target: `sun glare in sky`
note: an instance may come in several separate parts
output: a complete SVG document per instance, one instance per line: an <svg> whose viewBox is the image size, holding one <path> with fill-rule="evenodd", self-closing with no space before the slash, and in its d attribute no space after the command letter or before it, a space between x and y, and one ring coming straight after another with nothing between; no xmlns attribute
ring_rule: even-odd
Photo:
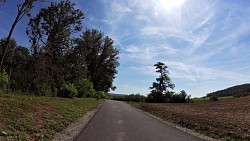
<svg viewBox="0 0 250 141"><path fill-rule="evenodd" d="M102 31L104 36L108 36L114 40L114 45L119 51L119 61L120 65L117 69L118 73L112 84L118 88L113 93L124 94L138 93L146 95L151 92L149 88L158 76L155 69L154 64L160 61L166 64L170 73L170 78L176 87L173 91L177 92L184 90L193 97L201 97L211 92L246 83L249 83L250 77L250 39L250 0L168 0L84 0L70 0L76 7L83 11L85 16L82 30L89 29L96 29ZM0 39L7 36L16 15L16 6L17 2L14 0L8 0L5 4L0 6ZM26 29L29 22L29 18L25 17L17 24L12 37L16 39L18 45L30 48L31 45L26 34ZM38 3L31 12L32 16L36 16L37 11L50 3ZM81 32L74 35L77 37Z"/></svg>
<svg viewBox="0 0 250 141"><path fill-rule="evenodd" d="M160 0L158 1L157 1L159 5L160 6L164 9L169 12L173 9L176 8L181 7L185 1L186 0Z"/></svg>

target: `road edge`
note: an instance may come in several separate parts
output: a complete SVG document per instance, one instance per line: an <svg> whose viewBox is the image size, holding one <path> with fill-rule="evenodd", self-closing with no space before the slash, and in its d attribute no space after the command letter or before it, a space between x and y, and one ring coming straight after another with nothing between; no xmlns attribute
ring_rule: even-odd
<svg viewBox="0 0 250 141"><path fill-rule="evenodd" d="M60 132L56 133L52 139L50 140L53 141L73 141L84 128L89 122L95 114L100 108L103 104L105 100L103 101L94 109L85 113L84 115L76 120L67 127L67 128Z"/></svg>
<svg viewBox="0 0 250 141"><path fill-rule="evenodd" d="M152 114L148 112L144 111L143 110L131 105L131 104L124 102L125 103L129 105L131 107L137 110L142 112L147 115L160 121L163 122L163 123L173 127L187 133L192 135L203 139L209 141L222 141L220 140L211 138L211 137L204 135L200 133L196 132L193 130L183 127L182 127L178 125L165 120Z"/></svg>

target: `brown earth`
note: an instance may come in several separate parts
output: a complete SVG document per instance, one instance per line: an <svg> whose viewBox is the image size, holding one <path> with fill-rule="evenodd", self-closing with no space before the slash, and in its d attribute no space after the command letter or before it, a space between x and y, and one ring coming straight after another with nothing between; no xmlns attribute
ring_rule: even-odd
<svg viewBox="0 0 250 141"><path fill-rule="evenodd" d="M180 125L197 131L218 139L229 140L235 139L238 140L250 140L250 96L244 97L226 100L222 101L201 103L178 104L170 103L164 104L148 103L144 103L140 104L139 108L145 111L153 114L169 121L171 121Z"/></svg>

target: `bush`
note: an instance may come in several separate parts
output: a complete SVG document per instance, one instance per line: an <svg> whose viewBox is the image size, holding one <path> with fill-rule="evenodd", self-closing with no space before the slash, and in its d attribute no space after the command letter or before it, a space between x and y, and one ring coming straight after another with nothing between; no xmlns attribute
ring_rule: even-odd
<svg viewBox="0 0 250 141"><path fill-rule="evenodd" d="M164 98L165 100L164 101L168 103L185 103L190 102L190 99L191 95L189 95L183 90L178 93L174 93L176 92L169 91L165 93Z"/></svg>
<svg viewBox="0 0 250 141"><path fill-rule="evenodd" d="M153 95L151 94L152 93L148 94L145 100L147 102L151 103L155 102L154 99Z"/></svg>
<svg viewBox="0 0 250 141"><path fill-rule="evenodd" d="M129 95L119 96L111 98L114 100L122 101L126 101L141 102L145 102L146 101L146 97L142 95L138 94L131 94Z"/></svg>
<svg viewBox="0 0 250 141"><path fill-rule="evenodd" d="M78 91L76 87L73 83L69 83L64 85L63 86L62 91L63 95L62 93L63 97L65 97L72 98L77 96L78 95Z"/></svg>
<svg viewBox="0 0 250 141"><path fill-rule="evenodd" d="M242 97L249 96L250 94L250 93L243 93L239 94L233 96L237 98Z"/></svg>
<svg viewBox="0 0 250 141"><path fill-rule="evenodd" d="M4 69L2 73L0 73L0 85L2 89L2 90L6 90L8 85L8 81L9 77L6 71Z"/></svg>
<svg viewBox="0 0 250 141"><path fill-rule="evenodd" d="M97 91L96 93L96 97L99 99L107 99L108 97L107 93L106 93L103 91Z"/></svg>
<svg viewBox="0 0 250 141"><path fill-rule="evenodd" d="M89 80L91 79L80 79L80 80L76 82L76 87L78 91L78 95L76 96L81 97L96 97L96 92L93 87L93 83Z"/></svg>
<svg viewBox="0 0 250 141"><path fill-rule="evenodd" d="M51 96L52 94L52 90L50 85L46 84L41 84L36 86L37 92L36 92L38 96Z"/></svg>
<svg viewBox="0 0 250 141"><path fill-rule="evenodd" d="M210 101L218 101L218 96L212 96L211 98L210 96Z"/></svg>

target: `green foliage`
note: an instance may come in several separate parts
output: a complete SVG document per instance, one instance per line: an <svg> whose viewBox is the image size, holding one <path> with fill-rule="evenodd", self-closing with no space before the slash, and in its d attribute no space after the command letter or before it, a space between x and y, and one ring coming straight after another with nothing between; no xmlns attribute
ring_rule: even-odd
<svg viewBox="0 0 250 141"><path fill-rule="evenodd" d="M175 86L172 82L169 76L168 77L169 73L169 70L168 72L167 67L164 63L160 62L158 62L154 65L156 68L156 72L161 74L160 75L157 79L156 77L156 81L158 82L153 82L152 87L150 87L151 91L150 97L153 98L148 100L151 100L153 102L164 102L164 98L163 93L169 90L166 89L169 88L173 89Z"/></svg>
<svg viewBox="0 0 250 141"><path fill-rule="evenodd" d="M178 93L171 92L167 92L165 93L166 101L166 102L175 103L186 103L190 102L190 99L191 95L189 95L183 90Z"/></svg>
<svg viewBox="0 0 250 141"><path fill-rule="evenodd" d="M183 90L178 93L172 92L174 91L170 91L164 92L166 93L162 95L162 102L167 103L186 103L191 102L190 97L191 99L191 95L189 95ZM153 94L149 94L146 99L146 102L156 102L153 96L151 95Z"/></svg>
<svg viewBox="0 0 250 141"><path fill-rule="evenodd" d="M241 84L243 85L238 85L231 87L228 88L223 90L215 91L217 92L208 93L206 97L216 96L221 97L229 96L233 96L241 94L245 95L244 94L250 93L250 84Z"/></svg>
<svg viewBox="0 0 250 141"><path fill-rule="evenodd" d="M71 1L67 0L65 1L55 2L51 2L49 6L44 8L40 9L39 13L34 17L30 19L27 30L27 34L29 38L32 45L31 47L32 57L34 58L33 67L34 70L31 75L33 76L32 82L34 86L41 83L45 83L55 87L58 89L65 86L63 86L65 82L74 82L78 79L74 79L68 75L75 74L72 72L74 64L68 62L67 57L69 51L72 47L72 39L71 35L80 31L82 27L82 20L84 17L83 13L79 9L75 9L74 5ZM77 70L78 72L83 71L81 70Z"/></svg>
<svg viewBox="0 0 250 141"><path fill-rule="evenodd" d="M48 7L41 8L37 14L31 17L30 12L36 1L45 1L43 0L25 0L18 3L18 14L12 26L13 30L20 19L21 20L24 15L28 15L30 19L26 32L31 44L30 48L22 47L17 45L14 39L11 38L12 30L8 37L0 40L0 53L1 63L0 68L4 68L7 72L9 76L10 82L8 86L14 91L32 93L39 95L69 97L86 97L107 98L106 92L116 88L112 84L117 72L119 51L113 46L113 40L96 29L83 31L82 36L73 38L72 34L82 31L82 20L84 19L84 15L82 11L76 8L74 3L69 0L56 1L50 2ZM1 87L7 87L2 83ZM0 3L5 2L0 0Z"/></svg>
<svg viewBox="0 0 250 141"><path fill-rule="evenodd" d="M250 91L249 93L243 93L232 96L234 97L238 97L236 98L248 96L250 95Z"/></svg>
<svg viewBox="0 0 250 141"><path fill-rule="evenodd" d="M46 84L39 84L41 85L37 85L37 95L40 96L52 96L52 90L50 85Z"/></svg>
<svg viewBox="0 0 250 141"><path fill-rule="evenodd" d="M0 85L2 89L2 90L6 90L8 83L9 77L6 71L4 69L1 74L0 72Z"/></svg>
<svg viewBox="0 0 250 141"><path fill-rule="evenodd" d="M96 92L93 88L93 83L89 80L91 79L80 79L80 80L76 82L76 87L78 90L78 97L95 97L96 93Z"/></svg>
<svg viewBox="0 0 250 141"><path fill-rule="evenodd" d="M210 101L218 101L218 99L219 101L218 96L211 96L210 99Z"/></svg>
<svg viewBox="0 0 250 141"><path fill-rule="evenodd" d="M141 102L145 102L146 101L146 97L142 95L141 96L138 92L138 94L133 94L121 96L114 97L111 99L115 100L122 101L126 101Z"/></svg>
<svg viewBox="0 0 250 141"><path fill-rule="evenodd" d="M80 38L79 38L75 40L76 46L74 51L76 55L77 56L78 56L80 60L84 60L87 70L87 77L89 77L93 83L94 85L94 89L97 91L103 91L108 92L110 88L116 88L112 85L114 77L117 72L116 68L119 66L118 57L119 52L113 45L113 40L107 36L108 37L104 37L103 33L95 29L91 30L87 29ZM82 65L77 63L76 66L80 66ZM82 61L77 61L80 62Z"/></svg>
<svg viewBox="0 0 250 141"><path fill-rule="evenodd" d="M107 93L103 91L97 91L96 94L97 98L100 99L107 99L108 97Z"/></svg>
<svg viewBox="0 0 250 141"><path fill-rule="evenodd" d="M72 98L77 96L78 95L78 91L76 87L73 83L67 83L69 84L65 84L62 89L62 96L65 97Z"/></svg>
<svg viewBox="0 0 250 141"><path fill-rule="evenodd" d="M11 93L0 96L0 119L1 123L0 140L16 140L20 141L29 140L34 140L38 141L47 140L51 140L53 136L56 132L61 131L67 127L70 123L74 121L78 118L83 116L87 111L92 110L102 102L91 98L79 98L75 99L61 98L51 97L41 96L43 97L35 96L28 96L24 94L20 93ZM30 115L35 115L31 119ZM4 137L2 136L4 133Z"/></svg>
<svg viewBox="0 0 250 141"><path fill-rule="evenodd" d="M17 14L15 18L14 17L14 22L12 23L11 28L9 31L7 38L6 36L6 41L1 48L2 48L1 54L0 57L0 69L2 72L3 66L3 65L6 53L7 53L8 47L11 40L11 37L16 26L19 21L26 15L29 17L30 15L30 10L34 7L34 3L37 1L45 1L43 0L24 0L26 1L18 2L17 7ZM0 4L6 2L6 0L1 0L0 3Z"/></svg>
<svg viewBox="0 0 250 141"><path fill-rule="evenodd" d="M203 97L199 98L195 97L196 98L193 98L189 101L192 103L196 103L205 102L209 102L210 100L210 98L208 97Z"/></svg>

